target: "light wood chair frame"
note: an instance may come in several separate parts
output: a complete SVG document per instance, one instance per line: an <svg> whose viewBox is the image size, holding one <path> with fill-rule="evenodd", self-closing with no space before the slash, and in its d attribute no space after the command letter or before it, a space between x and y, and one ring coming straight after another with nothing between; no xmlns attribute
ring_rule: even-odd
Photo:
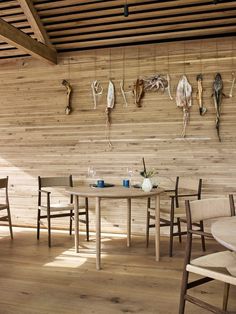
<svg viewBox="0 0 236 314"><path fill-rule="evenodd" d="M74 210L70 210L69 212L59 213L51 213L50 207L51 203L50 198L51 192L46 190L47 189L42 189L42 185L41 180L43 177L38 176L38 205L37 226L37 240L39 240L40 236L40 223L41 219L47 219L48 235L48 246L51 247L51 218L53 218L70 217L69 224L69 234L72 235L72 225L74 217ZM81 211L79 212L79 216L85 216L85 220L79 219L80 222L85 223L86 227L86 238L88 242L89 240L89 217L88 198L85 198L85 211ZM47 214L41 214L42 197L42 193L46 195L46 200ZM72 175L69 175L69 187L73 187L73 182ZM48 185L45 187L52 187L61 186L61 184L56 184L56 183L52 185ZM70 204L73 204L73 195L70 195ZM60 179L60 177L50 177L54 179ZM49 176L48 179L50 179L50 178Z"/></svg>
<svg viewBox="0 0 236 314"><path fill-rule="evenodd" d="M0 189L5 189L5 203L3 204L1 204L0 211L5 210L7 211L7 214L4 216L0 217L0 221L7 221L9 225L9 227L11 239L13 239L13 233L11 217L9 201L8 190L8 176L5 178L1 178L0 181Z"/></svg>
<svg viewBox="0 0 236 314"><path fill-rule="evenodd" d="M160 217L160 227L164 227L169 226L170 228L169 254L171 258L173 255L173 247L174 237L178 236L180 244L182 241L182 235L186 235L187 232L181 230L181 222L186 222L186 220L175 216L175 209L179 208L179 200L182 198L196 197L197 200L201 199L202 187L202 179L199 179L197 193L179 194L179 178L177 175L176 179L175 188L171 190L166 190L165 193L170 193L169 198L170 196L170 219ZM155 220L155 216L150 213L151 202L151 198L148 199L147 210L146 235L146 248L149 244L149 229L155 227L155 224L150 222L151 219ZM200 231L204 231L204 225L202 221L194 225L198 227ZM204 252L206 249L204 236L201 237L202 243L202 248ZM174 227L177 226L177 230L178 231L174 232ZM173 195L170 194L173 193Z"/></svg>
<svg viewBox="0 0 236 314"><path fill-rule="evenodd" d="M214 279L209 277L205 277L195 280L191 282L188 282L189 277L189 273L186 268L189 263L190 265L191 257L192 245L192 241L193 235L198 235L213 238L212 234L199 230L194 230L192 221L191 216L191 203L188 199L185 202L186 207L187 231L187 238L185 254L184 265L182 280L180 299L179 310L179 314L184 314L185 310L185 305L186 301L187 301L207 310L214 313L222 314L231 313L227 311L228 298L229 294L229 289L230 285L227 283L225 283L223 297L223 303L222 310L197 298L189 295L187 293L188 290L214 280ZM233 195L229 195L229 199L231 216L235 216L235 207Z"/></svg>

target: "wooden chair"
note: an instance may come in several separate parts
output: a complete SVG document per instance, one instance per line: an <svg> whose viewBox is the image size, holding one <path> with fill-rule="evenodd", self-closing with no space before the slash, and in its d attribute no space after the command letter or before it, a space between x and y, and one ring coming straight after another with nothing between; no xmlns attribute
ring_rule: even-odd
<svg viewBox="0 0 236 314"><path fill-rule="evenodd" d="M37 228L37 238L39 241L40 231L40 220L46 218L48 225L48 246L51 247L51 218L70 217L69 232L71 236L72 232L72 222L74 215L73 195L69 196L69 202L62 202L52 203L51 198L51 193L50 189L54 188L71 187L73 186L72 176L71 175L67 177L38 177L38 188L39 186L38 195L38 205ZM89 241L89 219L88 204L88 200L89 199L85 198L85 206L80 209L79 215L85 216L85 220L79 220L86 224L86 231L87 241ZM42 215L41 212L45 212Z"/></svg>
<svg viewBox="0 0 236 314"><path fill-rule="evenodd" d="M229 251L220 252L207 255L191 260L192 237L194 234L201 235L204 233L193 229L194 223L203 220L215 218L224 217L235 215L235 209L233 197L231 194L228 198L210 199L198 200L190 202L186 201L187 232L187 239L186 250L183 274L179 310L179 314L183 314L185 310L185 305L186 301L190 302L196 305L206 309L214 313L227 313L227 305L229 289L229 285L236 285L236 273L232 266L236 264L236 254ZM225 283L225 290L223 302L223 310L219 309L195 297L191 296L187 293L189 289L198 286L213 280L218 280ZM203 278L188 282L189 273L193 273L202 276ZM207 236L212 236L208 232ZM206 236L205 231L204 234Z"/></svg>
<svg viewBox="0 0 236 314"><path fill-rule="evenodd" d="M3 194L4 200L4 202L0 201L0 211L2 211L6 210L6 215L0 217L0 221L6 221L8 222L10 231L11 239L13 239L13 234L11 218L9 202L8 193L8 177L4 178L1 178L0 181L0 189L3 190L4 196Z"/></svg>
<svg viewBox="0 0 236 314"><path fill-rule="evenodd" d="M184 204L184 200L188 198L194 198L201 199L202 185L202 179L199 179L197 185L195 179L193 182L189 179L188 189L184 189L186 191L192 191L188 193L183 193L183 189L180 188L180 184L181 180L176 176L175 186L173 190L167 190L165 191L170 198L169 206L165 207L161 205L160 211L161 215L160 222L160 227L164 227L169 226L170 228L169 256L172 257L173 253L173 243L174 237L178 236L180 243L182 240L182 235L186 235L188 233L185 231L181 231L181 221L185 222L186 214ZM151 199L149 199L147 206L147 213L146 236L146 245L148 248L149 240L149 229L155 227L155 223L150 220L155 221L155 215L153 211L154 208L151 205ZM204 226L202 220L195 225L202 231L204 231ZM205 240L203 235L202 237L202 247L205 252ZM174 232L174 227L177 226L177 231Z"/></svg>

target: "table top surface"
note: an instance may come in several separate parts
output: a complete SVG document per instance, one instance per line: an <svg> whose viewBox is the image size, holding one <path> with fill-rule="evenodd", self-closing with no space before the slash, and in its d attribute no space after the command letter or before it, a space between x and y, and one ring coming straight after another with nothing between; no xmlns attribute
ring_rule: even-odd
<svg viewBox="0 0 236 314"><path fill-rule="evenodd" d="M236 216L232 217L230 217L222 218L212 224L211 229L212 234L215 239L221 244L227 248L233 251L236 251Z"/></svg>
<svg viewBox="0 0 236 314"><path fill-rule="evenodd" d="M154 196L161 194L164 190L165 189L157 188L153 189L149 192L145 192L140 188L126 188L122 186L118 186L110 187L100 188L89 186L82 186L78 187L74 187L65 189L67 193L74 195L85 197L90 197L111 198L142 198Z"/></svg>

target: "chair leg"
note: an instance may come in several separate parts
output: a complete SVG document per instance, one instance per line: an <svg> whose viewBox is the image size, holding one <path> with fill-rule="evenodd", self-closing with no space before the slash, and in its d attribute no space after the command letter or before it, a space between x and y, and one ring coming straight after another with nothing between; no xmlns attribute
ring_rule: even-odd
<svg viewBox="0 0 236 314"><path fill-rule="evenodd" d="M180 218L177 218L178 233L179 235L179 243L182 243L181 228Z"/></svg>
<svg viewBox="0 0 236 314"><path fill-rule="evenodd" d="M146 226L146 246L148 249L149 245L149 231L150 217L150 213L151 212L147 211L147 215Z"/></svg>
<svg viewBox="0 0 236 314"><path fill-rule="evenodd" d="M173 241L174 235L173 237L174 229L174 200L172 199L171 205L170 222L170 235L169 252L169 256L172 257L173 255Z"/></svg>
<svg viewBox="0 0 236 314"><path fill-rule="evenodd" d="M11 219L10 208L9 207L7 208L8 216L9 227L11 238L12 239L13 239L13 235L12 224Z"/></svg>
<svg viewBox="0 0 236 314"><path fill-rule="evenodd" d="M85 201L86 215L86 236L88 242L89 240L89 217L88 202L88 198L86 198Z"/></svg>
<svg viewBox="0 0 236 314"><path fill-rule="evenodd" d="M202 246L202 250L205 252L206 251L205 238L203 234L201 237ZM204 232L204 226L203 221L200 221L200 231Z"/></svg>
<svg viewBox="0 0 236 314"><path fill-rule="evenodd" d="M229 294L230 284L226 283L224 285L224 290L223 301L223 305L222 309L225 311L227 311L228 300Z"/></svg>
<svg viewBox="0 0 236 314"><path fill-rule="evenodd" d="M50 217L50 213L47 214L48 226L48 247L51 247L51 224Z"/></svg>
<svg viewBox="0 0 236 314"><path fill-rule="evenodd" d="M173 255L173 237L174 239L173 233L174 229L174 225L173 221L170 221L170 236L169 251L169 256L172 257Z"/></svg>
<svg viewBox="0 0 236 314"><path fill-rule="evenodd" d="M70 213L70 221L69 230L69 234L72 235L72 224L73 214L73 210L71 210Z"/></svg>
<svg viewBox="0 0 236 314"><path fill-rule="evenodd" d="M41 212L38 208L37 222L37 240L39 240L40 234L40 218Z"/></svg>
<svg viewBox="0 0 236 314"><path fill-rule="evenodd" d="M183 272L183 273L181 289L180 299L179 308L179 314L184 314L185 310L185 302L186 304L185 296L187 291L187 287L189 274L186 270L185 268Z"/></svg>

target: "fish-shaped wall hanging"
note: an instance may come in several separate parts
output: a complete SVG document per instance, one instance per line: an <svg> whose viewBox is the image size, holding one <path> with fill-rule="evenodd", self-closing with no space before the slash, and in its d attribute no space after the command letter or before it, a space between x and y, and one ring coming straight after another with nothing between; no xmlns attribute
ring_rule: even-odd
<svg viewBox="0 0 236 314"><path fill-rule="evenodd" d="M215 124L219 141L221 142L220 131L220 121L221 109L222 99L225 95L223 92L223 81L220 73L217 73L215 77L215 79L213 83L213 97L216 114L216 119Z"/></svg>
<svg viewBox="0 0 236 314"><path fill-rule="evenodd" d="M185 137L186 135L186 127L189 121L190 111L190 109L192 105L192 88L186 76L184 74L181 79L179 81L177 86L176 97L176 102L177 106L182 108L183 110L183 126L182 137Z"/></svg>

